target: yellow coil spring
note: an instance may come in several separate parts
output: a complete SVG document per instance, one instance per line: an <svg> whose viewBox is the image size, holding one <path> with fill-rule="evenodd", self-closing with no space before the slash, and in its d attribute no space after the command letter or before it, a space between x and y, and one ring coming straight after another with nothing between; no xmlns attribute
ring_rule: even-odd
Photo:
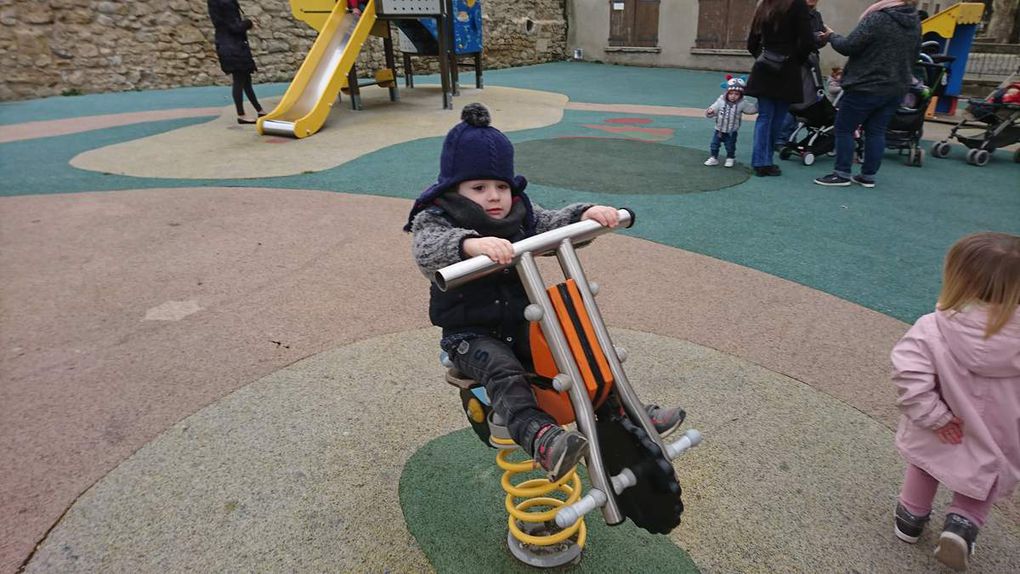
<svg viewBox="0 0 1020 574"><path fill-rule="evenodd" d="M582 494L581 482L575 468L554 483L545 478L530 479L514 486L510 479L516 475L532 472L536 466L531 459L515 463L508 460L508 456L517 449L501 448L496 458L498 466L504 470L501 481L502 488L506 492L505 507L508 513L508 527L513 537L521 542L538 546L547 546L559 543L577 535L576 544L583 549L586 539L586 527L583 517L574 524L556 533L545 536L537 536L523 532L516 522L533 523L554 522L556 513L560 507L576 502ZM491 442L501 447L516 446L513 441L490 437ZM567 495L564 501L546 495L555 491L559 491ZM551 508L546 511L528 511L535 506ZM525 499L522 502L515 504L517 498Z"/></svg>

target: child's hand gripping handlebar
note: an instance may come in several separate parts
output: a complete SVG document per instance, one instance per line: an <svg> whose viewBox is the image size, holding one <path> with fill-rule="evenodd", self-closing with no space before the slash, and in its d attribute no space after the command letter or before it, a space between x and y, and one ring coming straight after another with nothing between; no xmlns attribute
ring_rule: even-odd
<svg viewBox="0 0 1020 574"><path fill-rule="evenodd" d="M535 256L554 251L566 239L576 244L589 241L600 235L622 228L631 227L634 221L634 213L628 209L619 209L618 214L619 225L615 228L608 228L593 220L585 220L558 228L524 239L512 244L515 264L521 253L532 252ZM479 255L440 269L434 274L433 282L443 291L454 288L507 267L494 262L487 255Z"/></svg>

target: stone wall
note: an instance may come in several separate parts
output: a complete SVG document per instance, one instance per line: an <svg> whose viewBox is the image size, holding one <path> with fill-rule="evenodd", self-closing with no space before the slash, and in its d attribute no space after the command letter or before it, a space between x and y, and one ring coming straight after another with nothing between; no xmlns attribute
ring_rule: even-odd
<svg viewBox="0 0 1020 574"><path fill-rule="evenodd" d="M212 43L213 31L207 13L206 0L0 0L0 67L4 71L0 85L0 100L26 99L53 95L151 89L230 83L220 70ZM565 59L567 25L563 0L483 0L486 68L508 67ZM291 79L314 41L317 32L292 17L288 0L241 0L242 7L256 25L248 36L259 69L255 82L285 82ZM382 39L370 38L358 62L366 74L383 65ZM416 72L435 68L434 59L415 59Z"/></svg>

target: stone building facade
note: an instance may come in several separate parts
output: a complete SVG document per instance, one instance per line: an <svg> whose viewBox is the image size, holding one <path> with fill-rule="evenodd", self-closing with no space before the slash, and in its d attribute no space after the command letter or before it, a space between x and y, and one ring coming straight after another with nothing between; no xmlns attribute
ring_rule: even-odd
<svg viewBox="0 0 1020 574"><path fill-rule="evenodd" d="M206 0L0 0L0 66L4 71L0 85L0 100L28 99L53 95L153 89L230 83L219 68L212 41L213 29L208 17ZM483 0L485 43L484 65L490 69L566 59L567 25L564 0ZM245 13L256 23L248 37L259 68L255 82L287 82L293 77L317 35L314 30L293 18L288 0L240 0ZM383 65L382 40L371 38L359 58L359 68L367 73ZM431 59L415 61L416 72L435 65Z"/></svg>

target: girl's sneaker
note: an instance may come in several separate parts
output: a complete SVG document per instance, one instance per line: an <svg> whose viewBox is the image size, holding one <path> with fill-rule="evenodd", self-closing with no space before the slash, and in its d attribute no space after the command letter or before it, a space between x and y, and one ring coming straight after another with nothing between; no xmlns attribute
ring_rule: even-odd
<svg viewBox="0 0 1020 574"><path fill-rule="evenodd" d="M915 515L908 511L901 503L898 502L894 513L895 523L895 535L901 540L908 543L913 544L917 542L930 518L930 512L922 516Z"/></svg>
<svg viewBox="0 0 1020 574"><path fill-rule="evenodd" d="M734 158L726 158L724 163L724 167L729 168L733 167L735 162Z"/></svg>
<svg viewBox="0 0 1020 574"><path fill-rule="evenodd" d="M975 524L963 516L950 512L946 517L945 523L936 548L934 552L936 558L944 564L958 571L967 570L969 559L974 553L979 529Z"/></svg>
<svg viewBox="0 0 1020 574"><path fill-rule="evenodd" d="M718 158L714 157L709 157L704 163L705 166L715 166L719 164Z"/></svg>

